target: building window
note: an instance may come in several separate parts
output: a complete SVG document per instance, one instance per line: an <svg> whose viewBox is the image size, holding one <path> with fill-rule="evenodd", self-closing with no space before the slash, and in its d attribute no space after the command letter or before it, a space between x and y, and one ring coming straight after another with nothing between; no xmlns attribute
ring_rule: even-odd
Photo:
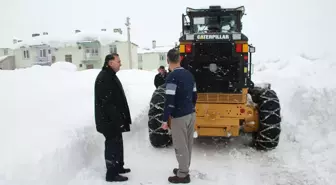
<svg viewBox="0 0 336 185"><path fill-rule="evenodd" d="M4 49L4 55L8 55L8 49Z"/></svg>
<svg viewBox="0 0 336 185"><path fill-rule="evenodd" d="M51 50L49 48L48 53L49 54L51 54Z"/></svg>
<svg viewBox="0 0 336 185"><path fill-rule="evenodd" d="M117 53L117 49L116 45L111 45L110 44L109 49L110 54L115 53Z"/></svg>
<svg viewBox="0 0 336 185"><path fill-rule="evenodd" d="M87 64L86 67L86 69L93 69L94 67L94 65L92 64Z"/></svg>
<svg viewBox="0 0 336 185"><path fill-rule="evenodd" d="M72 63L72 55L65 55L65 61L68 62Z"/></svg>
<svg viewBox="0 0 336 185"><path fill-rule="evenodd" d="M99 48L86 48L85 52L86 50L86 54L90 54L92 56L98 56L98 52L99 54L98 49Z"/></svg>
<svg viewBox="0 0 336 185"><path fill-rule="evenodd" d="M40 52L40 57L46 57L46 49L41 49Z"/></svg>
<svg viewBox="0 0 336 185"><path fill-rule="evenodd" d="M29 59L30 58L29 51L30 50L24 50L23 53L24 51L23 56L24 54L24 59Z"/></svg>
<svg viewBox="0 0 336 185"><path fill-rule="evenodd" d="M160 61L165 61L166 60L166 56L164 54L160 54L159 58L160 56Z"/></svg>

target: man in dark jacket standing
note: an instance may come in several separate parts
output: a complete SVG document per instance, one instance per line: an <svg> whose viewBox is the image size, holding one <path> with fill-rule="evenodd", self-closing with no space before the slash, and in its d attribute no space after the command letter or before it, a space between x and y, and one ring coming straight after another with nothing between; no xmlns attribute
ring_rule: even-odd
<svg viewBox="0 0 336 185"><path fill-rule="evenodd" d="M157 88L163 84L164 84L166 79L167 73L164 67L165 66L160 66L158 70L159 73L155 76L154 83L155 87Z"/></svg>
<svg viewBox="0 0 336 185"><path fill-rule="evenodd" d="M118 54L110 54L105 57L105 62L101 71L98 75L95 82L95 118L97 131L105 136L105 160L107 169L106 176L106 181L127 181L129 178L119 175L121 174L130 172L130 169L124 167L124 154L122 133L130 131L131 118L129 109L125 94L121 83L116 75L116 73L120 70L121 62Z"/></svg>

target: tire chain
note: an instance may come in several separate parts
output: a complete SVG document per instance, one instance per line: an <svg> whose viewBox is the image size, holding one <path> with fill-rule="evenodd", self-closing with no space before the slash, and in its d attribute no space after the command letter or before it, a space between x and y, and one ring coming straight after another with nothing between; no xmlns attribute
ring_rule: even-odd
<svg viewBox="0 0 336 185"><path fill-rule="evenodd" d="M269 124L265 122L270 116L277 116L281 121L281 116L275 112L280 110L280 104L278 109L276 109L271 111L269 110L263 110L260 108L264 107L262 106L269 102L273 102L277 104L279 104L279 100L277 97L276 93L274 91L266 89L260 96L260 98L262 98L266 100L262 101L259 107L260 112L266 113L270 113L266 116L261 120L260 119L260 124L264 125L266 127L265 129L260 131L259 135L260 137L265 139L266 140L261 140L257 138L259 137L256 138L256 142L258 142L258 145L265 149L270 150L276 148L276 146L272 147L267 147L261 143L271 143L278 142L275 140L279 139L280 133L281 131L280 122L273 124ZM279 134L273 138L270 138L264 134L263 133L268 131L272 129L277 129L279 130ZM266 93L270 93L273 95L272 97L266 96Z"/></svg>
<svg viewBox="0 0 336 185"><path fill-rule="evenodd" d="M159 102L155 104L151 102L150 105L150 111L154 106L157 109L162 110L162 113L157 114L153 116L149 116L149 122L154 119L155 120L162 124L163 124L163 121L159 119L163 114L164 109L164 105L162 106L160 106L160 104L164 104L164 100L163 102ZM152 134L167 135L171 135L171 132L169 128L168 127L168 132L162 132L164 130L160 127L156 128L158 129L153 129L149 128L149 133ZM160 87L158 87L158 91L155 91L152 96L152 97L157 96L161 96L161 98L165 99L164 95L163 95L162 91L164 91L164 87L163 89L160 85ZM159 132L160 130L161 132Z"/></svg>

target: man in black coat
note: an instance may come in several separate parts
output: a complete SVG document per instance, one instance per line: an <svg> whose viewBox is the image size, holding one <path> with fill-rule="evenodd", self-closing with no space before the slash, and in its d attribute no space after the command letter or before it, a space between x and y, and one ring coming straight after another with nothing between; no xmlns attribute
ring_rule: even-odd
<svg viewBox="0 0 336 185"><path fill-rule="evenodd" d="M97 131L105 136L105 160L107 169L106 176L106 181L127 181L128 178L119 174L131 172L129 168L124 168L124 154L122 133L130 131L131 118L129 109L125 94L121 83L116 75L116 73L120 70L121 62L118 54L110 54L105 57L105 62L101 71L98 75L95 82L95 118Z"/></svg>
<svg viewBox="0 0 336 185"><path fill-rule="evenodd" d="M154 80L154 84L156 88L157 88L166 82L165 81L165 80L167 76L167 73L164 67L165 66L160 66L158 70L158 74L155 76Z"/></svg>

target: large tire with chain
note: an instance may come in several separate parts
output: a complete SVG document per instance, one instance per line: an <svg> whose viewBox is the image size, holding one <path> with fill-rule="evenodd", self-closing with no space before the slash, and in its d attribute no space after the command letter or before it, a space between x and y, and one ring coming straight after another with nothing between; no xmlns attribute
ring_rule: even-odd
<svg viewBox="0 0 336 185"><path fill-rule="evenodd" d="M150 108L148 114L149 119L148 123L149 133L149 139L152 146L158 148L166 147L171 145L172 143L172 138L170 132L161 128L162 124L164 106L165 96L165 85L162 85L157 88L154 92L151 99L150 104Z"/></svg>
<svg viewBox="0 0 336 185"><path fill-rule="evenodd" d="M281 109L278 96L275 91L269 88L265 88L255 87L250 92L253 102L257 104L257 108L259 113L259 128L258 132L254 136L254 147L258 150L273 150L278 146L280 137L281 129Z"/></svg>

